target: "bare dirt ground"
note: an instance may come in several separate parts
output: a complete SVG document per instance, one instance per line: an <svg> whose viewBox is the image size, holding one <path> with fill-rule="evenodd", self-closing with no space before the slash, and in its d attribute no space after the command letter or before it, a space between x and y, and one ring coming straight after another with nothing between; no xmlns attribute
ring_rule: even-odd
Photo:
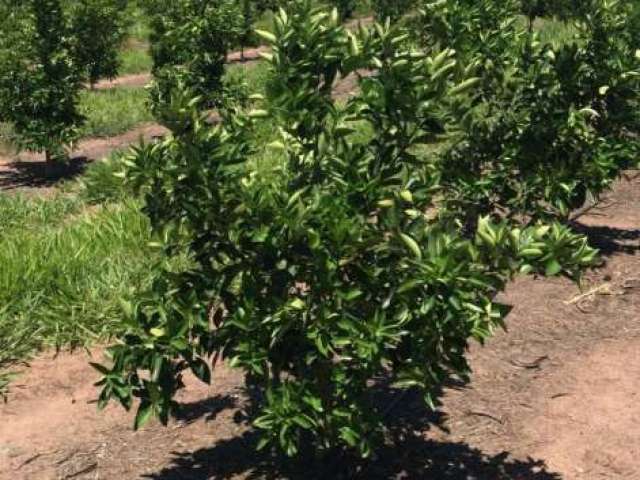
<svg viewBox="0 0 640 480"><path fill-rule="evenodd" d="M90 360L85 353L40 356L15 383L7 404L0 406L0 480L79 479L190 479L309 478L501 480L637 480L640 472L640 177L621 180L600 209L594 209L580 219L579 225L603 251L606 263L586 276L582 291L565 279L522 279L513 283L501 300L515 307L508 319L508 332L500 332L484 347L473 345L470 356L474 374L469 385L450 385L438 413L427 414L417 398L408 396L398 403L391 415L390 441L371 462L354 469L349 461L315 467L301 465L286 469L279 463L254 453L255 435L242 422L243 395L240 374L223 367L216 370L212 387L191 382L180 399L187 404L181 417L166 428L156 425L133 433L131 415L114 406L99 414L94 403L96 373L86 364ZM101 359L101 352L94 352L92 360Z"/></svg>

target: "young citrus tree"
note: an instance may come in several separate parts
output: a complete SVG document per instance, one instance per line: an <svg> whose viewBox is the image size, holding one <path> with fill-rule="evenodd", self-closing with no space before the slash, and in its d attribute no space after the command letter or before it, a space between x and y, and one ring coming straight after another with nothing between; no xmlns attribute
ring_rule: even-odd
<svg viewBox="0 0 640 480"><path fill-rule="evenodd" d="M127 10L128 0L86 0L79 2L73 2L71 6L71 18L73 45L73 54L76 61L85 70L84 74L92 88L101 78L113 78L118 75L119 61L118 54L127 33Z"/></svg>
<svg viewBox="0 0 640 480"><path fill-rule="evenodd" d="M201 96L209 107L217 106L222 98L223 88L222 78L225 70L224 64L229 50L236 45L242 30L242 11L240 3L234 0L175 0L155 1L148 0L145 4L151 18L151 51L154 63L153 68L154 81L150 89L152 109L161 122L171 109L172 97L179 88L186 88Z"/></svg>
<svg viewBox="0 0 640 480"><path fill-rule="evenodd" d="M238 112L222 125L210 127L195 101L184 95L175 118L183 126L161 144L137 148L127 161L127 178L144 195L146 212L167 256L187 252L193 264L186 272L163 271L149 293L126 307L128 329L121 342L110 349L112 365L96 366L104 375L100 404L116 399L129 409L138 399L137 427L155 415L165 422L177 407L173 399L187 369L206 382L212 381L211 369L220 358L244 372L258 404L254 425L264 433L259 447L274 446L293 456L309 445L320 452L335 449L353 449L367 457L384 432L384 410L376 396L378 383L388 382L398 389L419 388L428 404L435 405L437 388L450 376L465 378L470 371L465 356L470 340L484 341L503 320L508 309L494 300L514 272L535 270L576 274L596 256L583 239L560 225L519 228L516 224L480 218L476 232L463 232L459 219L437 213L441 195L431 160L415 152L443 132L452 109L469 105L474 78L456 79L451 68L454 52L446 50L427 55L412 50L405 42L408 35L377 25L354 36L341 27L338 14L312 8L307 1L299 1L296 8L276 15L273 33L259 32L272 46L271 65L273 76L264 105L246 115ZM253 123L263 121L277 127L278 138L268 146L272 168L256 172L253 160L265 147L247 143ZM335 79L364 69L372 70L374 75L362 80L362 93L344 105L331 98Z"/></svg>
<svg viewBox="0 0 640 480"><path fill-rule="evenodd" d="M541 44L536 33L517 25L517 8L494 0L478 1L475 9L467 9L468 0L450 0L425 5L424 36L431 44L453 43L458 53L480 78L472 108L460 111L459 135L442 154L442 183L448 193L449 209L469 215L465 223L473 227L478 215L500 212L503 216L524 218L534 221L541 218L566 218L589 197L597 197L630 162L638 150L638 142L622 131L637 130L638 62L626 18L631 3L596 0L582 3L582 10L576 12L578 33L576 40L558 47Z"/></svg>
<svg viewBox="0 0 640 480"><path fill-rule="evenodd" d="M77 138L77 129L83 120L77 109L77 96L81 87L82 75L74 60L68 19L63 10L59 0L29 0L22 2L3 0L2 5L9 20L3 24L6 29L0 36L0 117L13 126L16 144L22 148L45 152L47 163L64 156L64 147Z"/></svg>

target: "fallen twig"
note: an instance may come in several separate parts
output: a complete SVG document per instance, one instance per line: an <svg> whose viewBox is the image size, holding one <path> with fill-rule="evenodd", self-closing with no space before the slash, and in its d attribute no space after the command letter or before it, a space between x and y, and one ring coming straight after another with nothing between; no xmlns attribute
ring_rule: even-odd
<svg viewBox="0 0 640 480"><path fill-rule="evenodd" d="M90 472L97 469L98 465L97 462L95 462L78 471L68 475L64 476L63 479L68 480Z"/></svg>
<svg viewBox="0 0 640 480"><path fill-rule="evenodd" d="M516 367L520 368L529 369L539 369L541 365L544 361L549 360L549 356L545 355L536 359L532 362L528 363L519 362L515 360L509 360L509 363Z"/></svg>
<svg viewBox="0 0 640 480"><path fill-rule="evenodd" d="M14 469L17 470L21 469L29 464L42 457L47 456L54 454L58 452L58 450L54 450L46 452L38 453L30 457L23 462Z"/></svg>
<svg viewBox="0 0 640 480"><path fill-rule="evenodd" d="M610 282L608 282L593 288L586 292L576 296L564 303L568 305L572 305L577 303L586 298L596 294L602 292L607 289L608 289L612 286Z"/></svg>
<svg viewBox="0 0 640 480"><path fill-rule="evenodd" d="M504 424L504 420L497 417L491 414L483 412L477 411L469 411L468 410L467 415L474 416L478 416L488 418L500 424Z"/></svg>

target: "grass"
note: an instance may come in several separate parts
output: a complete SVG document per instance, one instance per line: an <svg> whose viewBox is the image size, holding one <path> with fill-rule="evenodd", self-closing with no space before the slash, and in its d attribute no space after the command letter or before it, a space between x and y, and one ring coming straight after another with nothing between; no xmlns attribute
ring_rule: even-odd
<svg viewBox="0 0 640 480"><path fill-rule="evenodd" d="M225 81L232 84L241 83L245 83L251 93L264 93L269 78L270 66L264 61L260 61L242 64L243 63L232 64L227 66L225 76Z"/></svg>
<svg viewBox="0 0 640 480"><path fill-rule="evenodd" d="M80 184L79 195L82 200L90 204L98 204L112 202L123 202L132 197L133 193L116 174L122 172L122 165L120 161L122 157L127 152L114 152L109 156L97 162L92 163L79 181Z"/></svg>
<svg viewBox="0 0 640 480"><path fill-rule="evenodd" d="M11 142L12 130L11 125L6 123L0 122L0 155L9 155L13 153L14 149Z"/></svg>
<svg viewBox="0 0 640 480"><path fill-rule="evenodd" d="M121 328L120 300L128 298L133 288L143 286L150 280L150 272L158 257L148 248L149 228L135 201L105 204L89 208L79 197L58 194L52 198L26 198L18 196L0 196L0 265L0 368L5 368L27 357L40 348L47 347L80 346L109 337Z"/></svg>
<svg viewBox="0 0 640 480"><path fill-rule="evenodd" d="M575 27L572 25L554 18L544 18L542 19L537 19L534 26L540 36L541 41L552 44L556 48L568 43L572 40L576 32Z"/></svg>
<svg viewBox="0 0 640 480"><path fill-rule="evenodd" d="M96 136L100 137L107 136L113 136L125 132L142 123L154 121L147 104L147 93L143 87L120 87L106 90L82 91L80 97L80 112L86 116L87 120L81 131L82 137Z"/></svg>
<svg viewBox="0 0 640 480"><path fill-rule="evenodd" d="M149 51L149 40L150 30L148 20L145 15L143 8L135 2L130 2L127 14L130 21L128 37L120 52L120 64L119 75L125 75L136 74L149 72L152 67L152 60Z"/></svg>
<svg viewBox="0 0 640 480"><path fill-rule="evenodd" d="M119 75L126 75L146 73L150 72L153 63L146 44L136 44L130 44L120 52L120 64Z"/></svg>

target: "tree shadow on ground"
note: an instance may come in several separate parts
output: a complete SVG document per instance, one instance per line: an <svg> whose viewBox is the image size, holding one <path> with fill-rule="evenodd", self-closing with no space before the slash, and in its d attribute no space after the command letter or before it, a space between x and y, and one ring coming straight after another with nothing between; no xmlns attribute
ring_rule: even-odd
<svg viewBox="0 0 640 480"><path fill-rule="evenodd" d="M575 223L574 228L588 237L590 245L600 250L603 255L607 256L619 253L626 254L634 254L640 250L640 229L623 229L604 226L589 226L579 223Z"/></svg>
<svg viewBox="0 0 640 480"><path fill-rule="evenodd" d="M497 480L562 480L561 476L548 470L543 460L528 459L524 460L512 459L507 451L491 456L464 443L456 442L440 442L426 439L417 434L408 434L403 440L378 450L376 458L366 463L341 459L328 461L323 464L304 462L292 462L255 452L256 433L248 433L241 437L219 442L213 447L192 452L176 452L170 466L157 473L144 477L155 480L216 480L229 479L239 475L249 479L288 479L292 480L357 479L368 480L372 479Z"/></svg>
<svg viewBox="0 0 640 480"><path fill-rule="evenodd" d="M16 161L8 165L0 171L0 190L12 190L22 188L36 188L51 187L65 180L70 180L79 176L85 171L87 166L91 161L85 157L76 157L64 162L57 163L53 165L47 163L43 161Z"/></svg>
<svg viewBox="0 0 640 480"><path fill-rule="evenodd" d="M216 396L199 401L180 404L178 411L175 415L175 419L180 422L187 424L192 423L202 418L207 422L215 420L218 414L225 410L238 407L238 396L226 395L216 395Z"/></svg>
<svg viewBox="0 0 640 480"><path fill-rule="evenodd" d="M444 428L446 418L441 412L433 412L425 408L418 395L403 395L395 393L396 397L390 400L395 409L389 416L388 442L381 448L377 449L375 458L364 462L352 457L336 456L319 460L307 458L296 461L256 451L258 433L250 430L238 437L220 441L210 447L191 452L174 452L170 464L159 472L143 477L152 480L219 480L232 478L309 480L340 479L368 480L376 479L501 480L561 480L561 475L549 471L542 460L527 459L523 460L513 459L507 451L496 455L489 455L465 443L432 440L425 437L425 432L434 427Z"/></svg>

